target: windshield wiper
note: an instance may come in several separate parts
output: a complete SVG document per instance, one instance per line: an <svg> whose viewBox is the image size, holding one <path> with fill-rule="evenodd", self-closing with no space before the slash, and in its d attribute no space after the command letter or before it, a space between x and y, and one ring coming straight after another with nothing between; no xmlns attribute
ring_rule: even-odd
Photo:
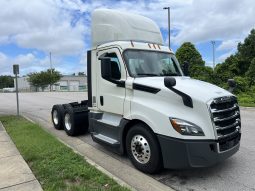
<svg viewBox="0 0 255 191"><path fill-rule="evenodd" d="M150 73L138 73L135 75L140 76L160 76L158 74Z"/></svg>
<svg viewBox="0 0 255 191"><path fill-rule="evenodd" d="M162 76L182 76L180 74L174 73L170 73L166 74L159 74Z"/></svg>

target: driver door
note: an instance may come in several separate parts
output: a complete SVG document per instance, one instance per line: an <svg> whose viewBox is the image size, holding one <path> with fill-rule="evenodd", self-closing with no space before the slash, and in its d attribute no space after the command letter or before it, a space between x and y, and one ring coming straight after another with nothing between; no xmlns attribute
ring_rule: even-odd
<svg viewBox="0 0 255 191"><path fill-rule="evenodd" d="M98 53L98 57L103 56L110 58L111 62L110 62L112 70L111 71L111 79L113 80L107 80L102 77L101 68L101 62L98 58L97 61L98 74L97 77L97 106L101 111L121 115L123 115L124 111L125 89L125 85L123 86L119 85L121 84L116 84L116 82L122 82L124 83L126 79L126 72L122 58L118 49L116 48L111 48L113 49L108 49L103 51L99 51Z"/></svg>

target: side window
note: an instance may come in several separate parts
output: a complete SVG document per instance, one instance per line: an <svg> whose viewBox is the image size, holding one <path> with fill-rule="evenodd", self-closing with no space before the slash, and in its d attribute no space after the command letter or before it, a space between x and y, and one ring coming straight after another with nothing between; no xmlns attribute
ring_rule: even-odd
<svg viewBox="0 0 255 191"><path fill-rule="evenodd" d="M120 80L121 78L121 72L120 63L118 58L116 54L117 53L107 53L105 56L110 58L111 62L110 63L111 73L110 78L116 80Z"/></svg>

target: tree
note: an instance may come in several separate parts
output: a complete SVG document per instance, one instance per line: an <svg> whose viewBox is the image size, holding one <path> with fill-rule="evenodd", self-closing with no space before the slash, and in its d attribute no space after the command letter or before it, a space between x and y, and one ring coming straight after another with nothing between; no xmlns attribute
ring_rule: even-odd
<svg viewBox="0 0 255 191"><path fill-rule="evenodd" d="M239 63L238 56L236 55L232 55L229 57L221 64L216 65L214 72L215 80L215 81L217 85L222 86L226 83L228 79L230 79L234 78L234 77L239 75L240 72L238 66L238 61Z"/></svg>
<svg viewBox="0 0 255 191"><path fill-rule="evenodd" d="M249 68L250 64L254 57L255 59L255 29L252 29L249 35L245 38L244 43L239 43L238 46L238 51L239 61L238 66L240 70L240 75L244 75Z"/></svg>
<svg viewBox="0 0 255 191"><path fill-rule="evenodd" d="M181 65L186 61L188 62L192 65L200 66L204 66L205 64L205 63L202 59L202 57L200 53L197 50L194 45L190 42L186 42L182 44L180 48L178 48L176 52L176 56L181 64Z"/></svg>
<svg viewBox="0 0 255 191"><path fill-rule="evenodd" d="M205 63L203 60L201 55L192 43L188 42L186 42L181 45L181 46L176 52L176 56L182 66L185 61L187 61L190 65L190 76L194 78L201 79L201 78L207 81L211 81L207 75L211 75L213 71L208 68L205 68Z"/></svg>
<svg viewBox="0 0 255 191"><path fill-rule="evenodd" d="M53 88L51 88L52 86L53 85L60 80L61 76L60 72L56 71L54 70L56 69L52 69L52 72L49 68L45 73L45 78L46 76L48 80L47 81L49 86L50 84L50 90Z"/></svg>
<svg viewBox="0 0 255 191"><path fill-rule="evenodd" d="M234 79L236 83L236 88L234 90L235 93L247 92L248 90L248 86L247 79L245 77L237 76L235 77L234 78Z"/></svg>
<svg viewBox="0 0 255 191"><path fill-rule="evenodd" d="M254 57L251 63L247 72L246 71L246 75L248 79L249 83L249 87L250 87L255 84L255 57Z"/></svg>
<svg viewBox="0 0 255 191"><path fill-rule="evenodd" d="M14 87L14 81L12 76L0 76L0 89L11 87Z"/></svg>
<svg viewBox="0 0 255 191"><path fill-rule="evenodd" d="M29 77L28 82L29 80L30 84L36 87L36 92L40 86L41 87L43 91L49 85L51 90L52 85L59 81L61 77L61 74L57 71L54 70L56 69L49 69L46 71L42 71L39 73L32 73L28 75Z"/></svg>
<svg viewBox="0 0 255 191"><path fill-rule="evenodd" d="M254 62L255 56L255 29L252 29L250 33L245 39L243 43L239 43L237 49L237 53L227 58L222 64L218 64L215 69L215 78L218 82L217 85L224 85L224 83L226 83L228 79L233 78L237 80L239 85L238 84L237 91L241 92L250 90L246 87L250 87L255 84L254 80L255 72L254 74L255 60Z"/></svg>
<svg viewBox="0 0 255 191"><path fill-rule="evenodd" d="M194 68L195 72L195 76L194 78L204 81L212 83L214 83L214 76L213 69L211 67L205 66L195 66Z"/></svg>
<svg viewBox="0 0 255 191"><path fill-rule="evenodd" d="M78 72L78 76L85 76L85 72Z"/></svg>

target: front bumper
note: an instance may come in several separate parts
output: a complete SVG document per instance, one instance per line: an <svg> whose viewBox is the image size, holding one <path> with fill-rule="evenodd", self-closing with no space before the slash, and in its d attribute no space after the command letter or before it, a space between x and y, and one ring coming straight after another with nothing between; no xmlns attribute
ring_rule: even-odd
<svg viewBox="0 0 255 191"><path fill-rule="evenodd" d="M157 135L161 148L164 166L165 168L174 169L184 169L196 167L206 167L211 166L230 157L239 150L241 134L238 134L234 139L219 143L219 142L211 140L189 140L177 139L161 135ZM229 149L221 152L219 150L220 145L223 146L229 145L230 147Z"/></svg>

